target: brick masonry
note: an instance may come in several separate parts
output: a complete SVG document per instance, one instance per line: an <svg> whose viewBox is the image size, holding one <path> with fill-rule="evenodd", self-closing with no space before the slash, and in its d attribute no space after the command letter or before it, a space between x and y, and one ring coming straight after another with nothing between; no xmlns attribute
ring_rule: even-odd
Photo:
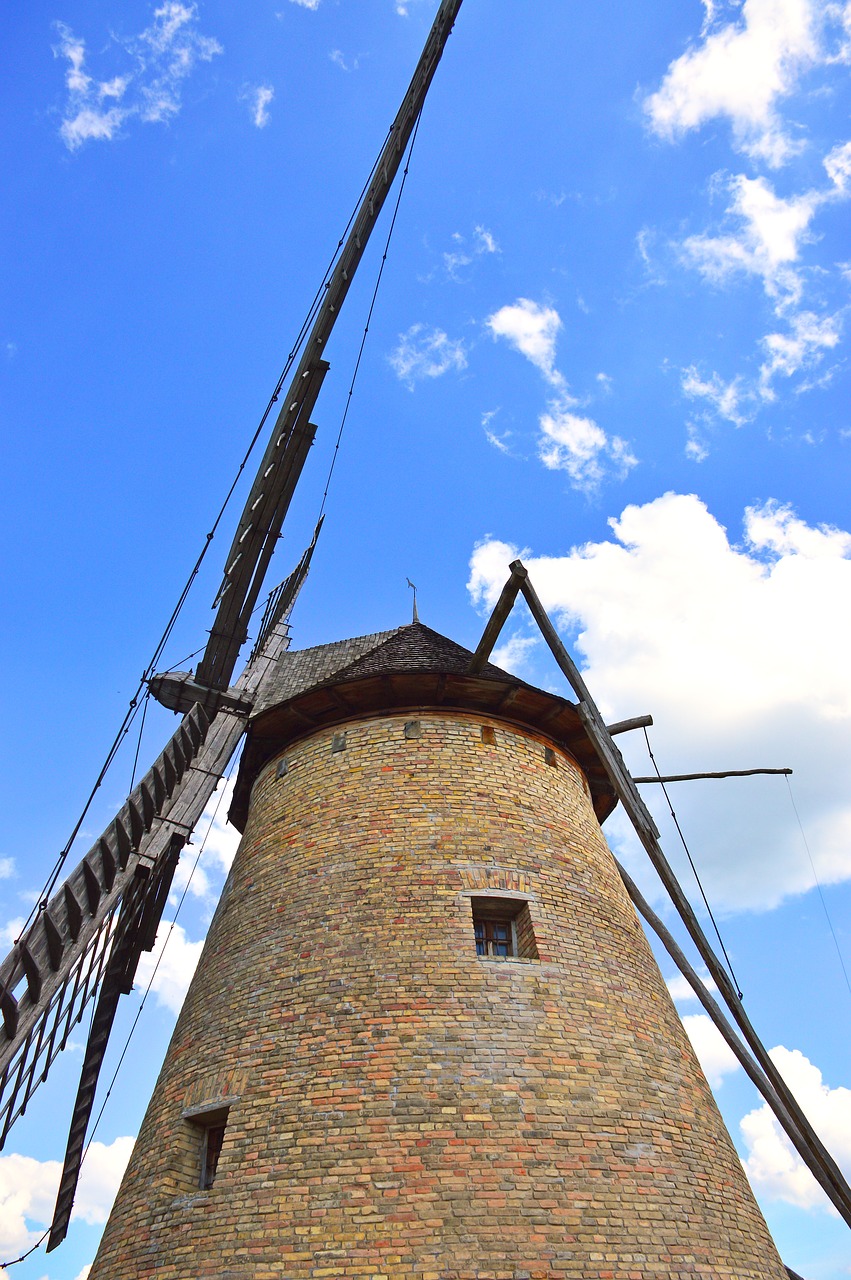
<svg viewBox="0 0 851 1280"><path fill-rule="evenodd" d="M339 728L306 736L264 767L254 785L248 824L89 1280L287 1280L363 1278L370 1280L521 1280L703 1276L715 1280L787 1279L594 816L583 775L563 750L513 725L423 709L417 736L405 736L410 715L386 715L347 724L344 750L331 750ZM531 924L539 959L483 959L476 956L470 904L475 895L516 896ZM189 1113L218 1104L230 1106L216 1182L207 1192L197 1188L201 1130Z"/></svg>

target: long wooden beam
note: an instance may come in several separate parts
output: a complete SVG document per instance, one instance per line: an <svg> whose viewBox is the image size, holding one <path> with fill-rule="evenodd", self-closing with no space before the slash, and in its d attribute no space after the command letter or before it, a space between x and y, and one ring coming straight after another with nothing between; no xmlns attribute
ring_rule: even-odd
<svg viewBox="0 0 851 1280"><path fill-rule="evenodd" d="M753 1083L768 1102L800 1156L822 1189L838 1210L842 1210L831 1181L813 1158L809 1142L798 1126L783 1100L735 1032L719 1006L671 934L658 916L651 908L626 870L616 859L617 868L635 908L657 935L720 1033Z"/></svg>
<svg viewBox="0 0 851 1280"><path fill-rule="evenodd" d="M805 1137L810 1155L830 1185L832 1202L851 1227L851 1188L809 1122L756 1032L727 973L711 946L659 843L659 833L612 739L576 665L566 650L527 577L521 578L521 591L556 661L580 699L578 712L615 790L670 897L727 1005L744 1039L785 1109L792 1117L799 1133ZM765 1097L771 1106L773 1097Z"/></svg>
<svg viewBox="0 0 851 1280"><path fill-rule="evenodd" d="M682 781L714 779L724 779L732 777L747 777L759 775L778 775L789 776L794 772L791 768L755 768L751 769L695 773L661 776L647 776L633 778L637 784L659 783L663 784ZM610 734L613 728L609 726Z"/></svg>
<svg viewBox="0 0 851 1280"><path fill-rule="evenodd" d="M283 465L291 439L312 410L327 366L323 357L332 329L401 163L463 0L442 0L411 81L395 119L330 280L300 360L283 399L280 412L236 530L216 602L218 609L209 642L195 676L201 684L216 688L228 686L245 634L247 620L260 591L263 574L276 544L294 485L303 466L306 450L296 462L290 484Z"/></svg>

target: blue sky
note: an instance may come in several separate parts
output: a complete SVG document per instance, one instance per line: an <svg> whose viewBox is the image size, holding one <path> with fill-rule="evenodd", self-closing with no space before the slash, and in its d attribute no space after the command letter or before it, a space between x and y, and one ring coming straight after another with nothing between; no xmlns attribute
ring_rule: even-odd
<svg viewBox="0 0 851 1280"><path fill-rule="evenodd" d="M406 576L417 582L422 620L471 647L518 550L609 717L653 713L652 743L663 771L790 766L796 813L782 778L680 785L673 798L757 1026L834 1154L851 1174L849 1022L849 957L851 716L848 306L851 277L851 5L820 0L657 0L652 6L566 0L466 0L426 107L330 495L325 530L292 623L297 647L396 626L411 615ZM277 0L277 5L93 0L36 0L3 14L0 371L5 449L0 516L7 559L0 921L10 943L67 835L239 462L405 88L433 15L433 0ZM234 846L219 811L92 1149L67 1244L10 1270L16 1280L84 1278ZM778 1138L756 1095L676 985L675 994L785 1261L810 1280L851 1275L851 1240ZM19 1123L0 1161L0 1262L22 1252L48 1222L80 1052L70 1052ZM314 416L320 428L268 586L283 578L311 537L387 230L385 215L327 352L332 367ZM201 647L242 489L212 548L164 660L172 666ZM544 687L563 687L521 610L504 633L500 660ZM127 793L135 740L119 759L85 824L80 856ZM617 814L607 834L660 907L658 890ZM148 714L141 758L153 758L173 721L157 708ZM697 897L658 798L647 789L670 855ZM113 1066L142 995L133 993L115 1035ZM650 771L643 739L627 745L634 773Z"/></svg>

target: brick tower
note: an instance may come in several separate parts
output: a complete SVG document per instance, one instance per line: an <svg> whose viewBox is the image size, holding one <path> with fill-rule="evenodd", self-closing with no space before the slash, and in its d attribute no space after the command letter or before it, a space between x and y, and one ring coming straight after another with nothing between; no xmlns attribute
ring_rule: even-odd
<svg viewBox="0 0 851 1280"><path fill-rule="evenodd" d="M450 1278L639 1277L787 1278L599 828L615 800L572 703L525 684L492 665L470 677L468 652L417 622L394 631L283 655L273 695L254 711L230 817L245 831L91 1275L91 1280L260 1280Z"/></svg>

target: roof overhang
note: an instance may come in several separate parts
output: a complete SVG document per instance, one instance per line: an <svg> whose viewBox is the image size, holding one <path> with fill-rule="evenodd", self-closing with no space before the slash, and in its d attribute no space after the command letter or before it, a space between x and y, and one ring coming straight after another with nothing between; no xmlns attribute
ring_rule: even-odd
<svg viewBox="0 0 851 1280"><path fill-rule="evenodd" d="M596 751L580 719L576 704L507 677L503 679L489 674L472 675L422 671L395 671L335 682L328 681L259 713L250 723L235 786L229 819L241 831L245 828L252 785L263 767L295 742L324 729L335 727L350 721L395 714L429 711L470 712L527 730L568 752L586 775L597 819L602 823L614 809L618 800Z"/></svg>

